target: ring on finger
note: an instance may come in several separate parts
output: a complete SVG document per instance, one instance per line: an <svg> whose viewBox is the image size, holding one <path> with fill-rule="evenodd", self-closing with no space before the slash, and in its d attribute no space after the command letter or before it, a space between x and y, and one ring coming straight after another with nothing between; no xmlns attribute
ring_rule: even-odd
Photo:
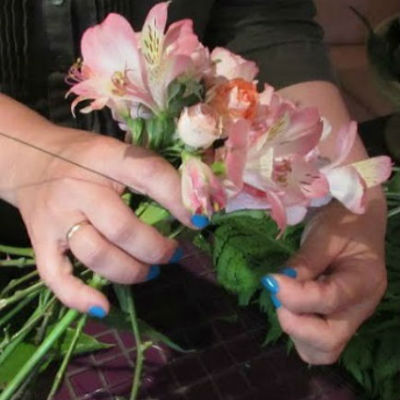
<svg viewBox="0 0 400 400"><path fill-rule="evenodd" d="M74 234L82 227L86 225L90 225L90 222L87 220L83 220L81 221L76 223L69 228L66 234L67 243L68 242L69 242Z"/></svg>

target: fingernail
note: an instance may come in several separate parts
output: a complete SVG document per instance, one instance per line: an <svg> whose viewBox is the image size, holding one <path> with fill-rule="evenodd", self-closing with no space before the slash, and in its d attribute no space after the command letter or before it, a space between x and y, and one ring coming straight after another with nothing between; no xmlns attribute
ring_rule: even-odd
<svg viewBox="0 0 400 400"><path fill-rule="evenodd" d="M297 279L297 271L290 267L285 267L281 269L280 268L279 273L291 278L295 279L296 277Z"/></svg>
<svg viewBox="0 0 400 400"><path fill-rule="evenodd" d="M93 306L89 309L88 314L92 317L93 317L101 319L105 317L107 313L106 312L102 307L98 306Z"/></svg>
<svg viewBox="0 0 400 400"><path fill-rule="evenodd" d="M279 287L278 283L274 277L270 275L267 275L261 278L261 283L264 287L266 289L273 294L277 294L279 291Z"/></svg>
<svg viewBox="0 0 400 400"><path fill-rule="evenodd" d="M279 308L281 307L281 303L276 296L277 295L271 294L270 296L274 306L276 307L274 308Z"/></svg>
<svg viewBox="0 0 400 400"><path fill-rule="evenodd" d="M191 218L191 223L197 228L202 229L208 226L210 222L208 217L204 215L200 214L194 214Z"/></svg>
<svg viewBox="0 0 400 400"><path fill-rule="evenodd" d="M152 280L156 278L160 275L160 266L156 265L152 265L149 270L149 272L147 276L146 281L148 281Z"/></svg>
<svg viewBox="0 0 400 400"><path fill-rule="evenodd" d="M168 263L176 263L180 261L182 259L183 255L183 249L181 247L177 247L175 251L171 258L170 259Z"/></svg>

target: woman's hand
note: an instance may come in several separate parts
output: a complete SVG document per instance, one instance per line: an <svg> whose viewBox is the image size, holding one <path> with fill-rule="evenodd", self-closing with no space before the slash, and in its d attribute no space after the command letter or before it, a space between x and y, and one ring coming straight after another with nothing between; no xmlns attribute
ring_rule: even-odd
<svg viewBox="0 0 400 400"><path fill-rule="evenodd" d="M283 270L284 274L274 274L263 278L263 284L271 293L282 329L291 337L301 358L311 364L329 364L336 361L347 343L363 321L373 313L386 289L386 274L384 254L384 240L386 221L386 207L382 196L375 190L376 195L370 200L367 212L363 215L352 214L337 202L333 202L319 211L311 221L306 229L301 249L288 263L289 269Z"/></svg>
<svg viewBox="0 0 400 400"><path fill-rule="evenodd" d="M20 209L35 251L39 275L64 304L83 312L91 312L99 316L107 314L109 303L103 294L87 286L73 274L72 266L66 254L70 249L78 260L102 276L112 281L126 284L145 281L149 273L149 266L168 263L172 258L175 262L179 253L176 242L160 235L156 229L141 222L120 198L125 186L150 197L171 211L174 216L184 224L191 226L191 216L182 204L179 174L169 163L151 152L131 146L110 138L82 131L59 127L47 121L22 105L4 96L0 96L0 131L68 159L71 163L3 137L0 138L0 196ZM85 166L104 175L99 175L77 165ZM80 228L71 233L71 228L77 224Z"/></svg>

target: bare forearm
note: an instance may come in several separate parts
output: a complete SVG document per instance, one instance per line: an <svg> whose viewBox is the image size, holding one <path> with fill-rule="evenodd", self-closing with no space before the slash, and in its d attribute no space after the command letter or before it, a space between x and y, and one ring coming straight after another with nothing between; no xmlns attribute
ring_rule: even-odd
<svg viewBox="0 0 400 400"><path fill-rule="evenodd" d="M0 93L0 132L8 136L28 142L40 147L53 148L56 138L51 134L54 130L54 125L37 113L20 103ZM16 191L18 187L25 184L29 184L28 180L29 172L37 165L40 158L37 151L0 134L0 198L4 199L12 204L16 205Z"/></svg>

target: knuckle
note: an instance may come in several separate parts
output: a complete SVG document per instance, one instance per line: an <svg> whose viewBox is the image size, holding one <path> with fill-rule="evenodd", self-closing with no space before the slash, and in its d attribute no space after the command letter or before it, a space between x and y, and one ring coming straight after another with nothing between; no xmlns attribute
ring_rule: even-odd
<svg viewBox="0 0 400 400"><path fill-rule="evenodd" d="M340 352L336 352L338 351L334 352L333 352L322 354L318 357L317 362L314 364L323 365L330 365L335 363L338 361L340 354Z"/></svg>
<svg viewBox="0 0 400 400"><path fill-rule="evenodd" d="M282 331L286 333L287 335L292 336L296 333L296 329L295 325L285 318L280 318L279 320L281 327Z"/></svg>
<svg viewBox="0 0 400 400"><path fill-rule="evenodd" d="M335 354L339 355L347 342L348 339L346 334L346 337L332 336L326 338L325 341L320 344L319 349L321 351L327 354Z"/></svg>
<svg viewBox="0 0 400 400"><path fill-rule="evenodd" d="M136 187L141 193L147 194L151 192L151 182L163 182L163 184L167 183L169 179L170 175L171 169L167 162L159 157L151 157L143 163L140 170L140 174L136 174L135 181Z"/></svg>
<svg viewBox="0 0 400 400"><path fill-rule="evenodd" d="M95 266L100 264L104 258L104 252L101 247L91 241L86 243L84 262L91 266ZM79 252L76 256L79 258Z"/></svg>
<svg viewBox="0 0 400 400"><path fill-rule="evenodd" d="M130 225L125 222L115 222L109 229L107 233L107 235L112 242L117 243L124 243L130 241L128 240L132 240L133 236L132 230Z"/></svg>
<svg viewBox="0 0 400 400"><path fill-rule="evenodd" d="M167 262L172 254L172 247L168 240L163 237L160 237L160 240L158 246L150 252L148 256L150 264L151 263L162 263Z"/></svg>
<svg viewBox="0 0 400 400"><path fill-rule="evenodd" d="M320 298L324 299L322 304L321 302L321 305L322 313L328 315L333 313L337 310L338 306L338 299L335 297L327 295L328 296L323 296Z"/></svg>

